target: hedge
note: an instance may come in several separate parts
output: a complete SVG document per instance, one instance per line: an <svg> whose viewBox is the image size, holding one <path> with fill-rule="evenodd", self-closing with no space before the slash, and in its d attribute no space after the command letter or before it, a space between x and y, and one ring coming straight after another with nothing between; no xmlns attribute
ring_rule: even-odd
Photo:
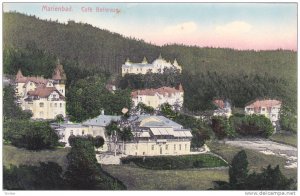
<svg viewBox="0 0 300 196"><path fill-rule="evenodd" d="M130 156L122 158L121 159L122 164L128 164L133 163L140 167L148 169L159 170L169 170L178 169L199 168L207 168L218 167L227 166L228 164L223 160L217 157L210 154L201 154L199 155L193 155L171 156L160 156L146 157L142 157Z"/></svg>

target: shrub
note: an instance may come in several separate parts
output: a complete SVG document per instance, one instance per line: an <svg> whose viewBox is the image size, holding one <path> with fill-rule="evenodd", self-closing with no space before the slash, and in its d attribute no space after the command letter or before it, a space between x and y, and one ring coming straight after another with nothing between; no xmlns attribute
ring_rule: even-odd
<svg viewBox="0 0 300 196"><path fill-rule="evenodd" d="M232 125L237 133L243 136L255 136L266 137L266 138L272 135L274 131L273 125L272 124L270 120L266 117L262 115L247 115L243 117L231 116L230 121Z"/></svg>
<svg viewBox="0 0 300 196"><path fill-rule="evenodd" d="M123 158L121 160L123 164L128 164L132 162L133 163L141 167L149 169L158 170L170 170L177 169L198 168L219 167L223 166L227 166L227 163L223 160L215 156L208 154L203 154L199 155L193 155L171 156L165 156L143 157L136 157L132 156Z"/></svg>
<svg viewBox="0 0 300 196"><path fill-rule="evenodd" d="M3 168L3 185L4 189L9 190L61 190L66 188L66 185L62 177L62 169L57 163L51 162L40 162L40 166L36 166L20 165L19 167L12 165Z"/></svg>
<svg viewBox="0 0 300 196"><path fill-rule="evenodd" d="M212 129L217 137L218 139L222 139L226 137L235 137L236 135L236 133L228 119L226 117L218 116L214 116L212 119Z"/></svg>
<svg viewBox="0 0 300 196"><path fill-rule="evenodd" d="M32 122L25 120L21 121L17 120L13 120L9 121L4 122L4 139L10 141L13 146L25 148L29 150L39 150L52 148L58 145L58 141L59 137L47 122Z"/></svg>

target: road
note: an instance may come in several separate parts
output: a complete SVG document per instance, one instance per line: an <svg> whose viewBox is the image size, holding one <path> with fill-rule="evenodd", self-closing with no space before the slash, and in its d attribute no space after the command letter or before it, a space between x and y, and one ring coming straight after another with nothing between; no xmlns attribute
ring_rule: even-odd
<svg viewBox="0 0 300 196"><path fill-rule="evenodd" d="M272 155L276 156L283 157L286 159L286 163L285 167L288 168L297 168L297 148L295 147L279 143L267 140L256 140L252 141L246 140L229 140L231 141L226 141L225 143L230 145L237 146L257 151L267 155Z"/></svg>

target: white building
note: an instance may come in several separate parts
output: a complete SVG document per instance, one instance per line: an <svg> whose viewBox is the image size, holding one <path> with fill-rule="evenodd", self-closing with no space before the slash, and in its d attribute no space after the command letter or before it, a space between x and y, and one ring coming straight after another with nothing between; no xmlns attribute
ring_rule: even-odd
<svg viewBox="0 0 300 196"><path fill-rule="evenodd" d="M95 118L86 121L80 124L73 123L53 124L51 125L57 132L60 137L60 142L64 142L66 147L70 147L68 140L71 135L80 136L85 136L90 135L94 137L99 136L103 137L105 142L103 147L99 150L120 153L127 155L147 156L162 155L177 155L190 154L190 148L192 136L191 131L183 128L182 125L178 124L163 116L154 116L146 115L132 116L127 120L121 120L121 116L112 116L106 115L102 114ZM117 135L109 136L106 135L105 127L112 121L118 121L121 127L128 126L132 129L133 141L121 141Z"/></svg>
<svg viewBox="0 0 300 196"><path fill-rule="evenodd" d="M116 151L125 155L144 156L171 155L179 155L190 154L190 148L192 136L191 131L183 128L182 125L178 124L163 116L138 115L140 116L131 116L128 120L134 137L132 141L118 141L110 143L110 148L112 152Z"/></svg>
<svg viewBox="0 0 300 196"><path fill-rule="evenodd" d="M145 105L153 107L154 109L158 109L161 105L165 103L169 103L172 106L176 106L180 108L178 109L182 108L184 97L184 93L183 89L181 85L180 84L178 88L164 87L159 88L155 89L150 89L136 90L132 91L131 96L131 97L133 104L134 108L135 107L140 103L144 103Z"/></svg>
<svg viewBox="0 0 300 196"><path fill-rule="evenodd" d="M249 115L254 114L263 115L270 119L273 125L275 126L280 118L280 111L282 103L282 102L278 100L266 99L262 99L260 100L258 99L246 104L245 109L245 114Z"/></svg>
<svg viewBox="0 0 300 196"><path fill-rule="evenodd" d="M213 116L223 116L229 118L232 114L231 105L228 100L217 99L213 100L214 105L218 108L215 110L214 111Z"/></svg>
<svg viewBox="0 0 300 196"><path fill-rule="evenodd" d="M122 65L122 76L124 76L126 74L146 74L147 72L156 73L163 73L165 68L172 68L178 70L181 74L182 69L180 65L178 63L176 59L175 59L173 63L169 62L168 62L160 56L158 58L151 63L148 63L147 59L144 57L143 61L140 63L132 63L128 58L125 63L125 64Z"/></svg>
<svg viewBox="0 0 300 196"><path fill-rule="evenodd" d="M52 124L52 127L57 131L59 136L60 136L60 142L64 142L66 147L70 147L68 140L71 135L80 136L85 136L89 135L94 137L99 136L103 137L103 138L105 142L101 150L106 151L108 150L108 139L105 133L105 127L110 124L111 121L118 121L122 118L120 116L116 116L104 115L103 111L100 115L95 118L87 120L82 123L71 123L71 122L60 124Z"/></svg>
<svg viewBox="0 0 300 196"><path fill-rule="evenodd" d="M55 119L56 116L61 115L64 117L66 116L65 88L66 76L62 66L58 63L54 71L53 75L51 79L46 79L42 77L24 77L20 69L16 75L15 84L15 92L17 100L23 110L29 110L33 113L32 119Z"/></svg>

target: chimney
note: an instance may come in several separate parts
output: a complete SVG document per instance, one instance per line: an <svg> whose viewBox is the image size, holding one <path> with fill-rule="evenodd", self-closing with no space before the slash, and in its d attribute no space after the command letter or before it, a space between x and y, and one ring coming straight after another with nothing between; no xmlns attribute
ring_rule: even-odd
<svg viewBox="0 0 300 196"><path fill-rule="evenodd" d="M101 115L104 115L104 110L102 109L101 111Z"/></svg>

